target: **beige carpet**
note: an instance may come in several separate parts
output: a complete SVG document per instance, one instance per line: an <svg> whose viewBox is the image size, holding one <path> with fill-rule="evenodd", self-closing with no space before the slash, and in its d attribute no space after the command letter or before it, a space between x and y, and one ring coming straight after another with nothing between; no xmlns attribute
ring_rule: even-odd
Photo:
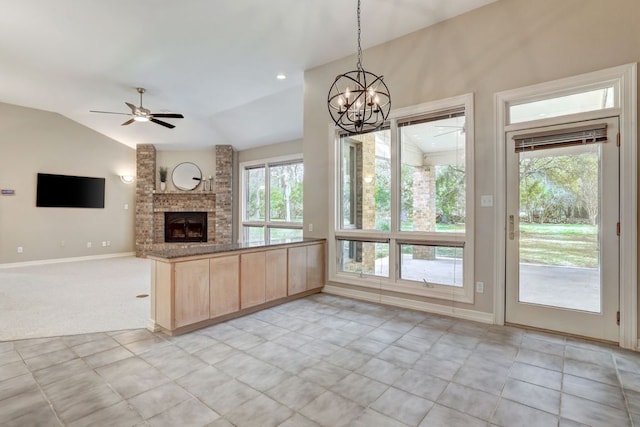
<svg viewBox="0 0 640 427"><path fill-rule="evenodd" d="M132 256L106 259L0 269L0 341L120 330L146 327L149 317L149 298L136 298L141 294L149 294L150 282L150 261Z"/></svg>

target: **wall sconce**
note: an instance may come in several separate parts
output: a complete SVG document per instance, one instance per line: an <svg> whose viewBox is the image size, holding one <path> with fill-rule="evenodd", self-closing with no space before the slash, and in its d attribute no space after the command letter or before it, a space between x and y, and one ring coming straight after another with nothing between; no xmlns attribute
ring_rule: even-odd
<svg viewBox="0 0 640 427"><path fill-rule="evenodd" d="M130 184L134 182L135 178L135 176L129 175L121 175L120 178L122 182L126 184Z"/></svg>

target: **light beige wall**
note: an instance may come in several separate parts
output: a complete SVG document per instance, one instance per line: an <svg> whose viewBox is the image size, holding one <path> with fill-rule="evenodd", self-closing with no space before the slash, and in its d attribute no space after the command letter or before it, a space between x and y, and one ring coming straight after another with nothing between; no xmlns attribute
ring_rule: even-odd
<svg viewBox="0 0 640 427"><path fill-rule="evenodd" d="M205 150L183 151L161 151L156 147L158 151L156 153L156 164L158 169L163 166L168 168L167 183L167 191L177 191L172 181L172 173L174 168L181 163L186 162L190 162L196 164L201 171L203 179L208 179L208 176L215 177L215 147ZM202 182L195 191L199 191L203 189ZM158 176L156 180L158 187L160 182Z"/></svg>
<svg viewBox="0 0 640 427"><path fill-rule="evenodd" d="M302 140L293 140L295 141L290 141L264 146L238 151L238 164L245 162L262 159L274 158L302 153L303 149Z"/></svg>
<svg viewBox="0 0 640 427"><path fill-rule="evenodd" d="M0 264L39 260L130 252L134 251L134 239L135 185L122 183L119 176L124 174L135 175L135 150L93 131L58 114L0 103L0 189L15 189L15 196L0 196ZM37 172L57 174L98 177L105 177L105 209L35 208ZM110 241L110 247L102 247L102 241ZM25 249L21 255L17 253L18 245ZM92 242L92 249L86 247L87 242ZM126 203L128 210L123 209Z"/></svg>
<svg viewBox="0 0 640 427"><path fill-rule="evenodd" d="M477 294L474 305L455 304L462 307L487 312L493 312L494 220L494 209L479 207L479 196L493 194L495 182L495 117L494 94L498 92L585 73L640 60L640 26L636 23L640 12L640 2L636 0L501 0L475 11L365 51L362 61L365 69L384 76L391 93L393 109L468 93L475 93L475 192L476 196L475 263L475 281L485 282L485 294ZM327 92L336 75L355 68L355 57L350 57L305 72L304 129L305 186L304 191L305 224L314 223L314 232L304 232L308 237L328 237L328 207L329 187L328 164L330 119L326 110ZM366 31L376 31L365 28L362 36L366 38ZM428 301L443 304L441 300Z"/></svg>

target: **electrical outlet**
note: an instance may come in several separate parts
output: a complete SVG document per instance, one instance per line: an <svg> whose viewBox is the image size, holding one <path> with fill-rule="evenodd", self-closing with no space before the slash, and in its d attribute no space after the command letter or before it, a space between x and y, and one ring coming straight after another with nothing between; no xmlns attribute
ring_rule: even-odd
<svg viewBox="0 0 640 427"><path fill-rule="evenodd" d="M124 210L128 210L129 209L129 205L128 204L124 204Z"/></svg>
<svg viewBox="0 0 640 427"><path fill-rule="evenodd" d="M92 242L87 242L86 246L87 248L91 248L92 246Z"/></svg>
<svg viewBox="0 0 640 427"><path fill-rule="evenodd" d="M484 283L482 282L476 282L476 293L484 293Z"/></svg>
<svg viewBox="0 0 640 427"><path fill-rule="evenodd" d="M23 253L23 248L22 246L18 246L17 249L17 253Z"/></svg>
<svg viewBox="0 0 640 427"><path fill-rule="evenodd" d="M309 224L308 225L308 230L309 232L313 232L314 228L313 224L311 223Z"/></svg>
<svg viewBox="0 0 640 427"><path fill-rule="evenodd" d="M106 247L107 246L107 242L106 241L102 241L102 247Z"/></svg>
<svg viewBox="0 0 640 427"><path fill-rule="evenodd" d="M61 247L65 247L65 241L63 240L61 240L60 245Z"/></svg>
<svg viewBox="0 0 640 427"><path fill-rule="evenodd" d="M106 241L106 245L108 248L111 244L111 242L110 241Z"/></svg>

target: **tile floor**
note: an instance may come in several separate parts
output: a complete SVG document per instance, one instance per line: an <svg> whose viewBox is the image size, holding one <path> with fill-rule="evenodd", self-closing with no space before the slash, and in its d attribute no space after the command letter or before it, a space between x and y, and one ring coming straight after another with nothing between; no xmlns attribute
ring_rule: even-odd
<svg viewBox="0 0 640 427"><path fill-rule="evenodd" d="M18 341L0 342L0 425L5 426L301 426L569 426L619 426L640 425L640 354L578 340L507 327L499 327L362 302L324 294L319 294L178 337L150 333L145 329Z"/></svg>

